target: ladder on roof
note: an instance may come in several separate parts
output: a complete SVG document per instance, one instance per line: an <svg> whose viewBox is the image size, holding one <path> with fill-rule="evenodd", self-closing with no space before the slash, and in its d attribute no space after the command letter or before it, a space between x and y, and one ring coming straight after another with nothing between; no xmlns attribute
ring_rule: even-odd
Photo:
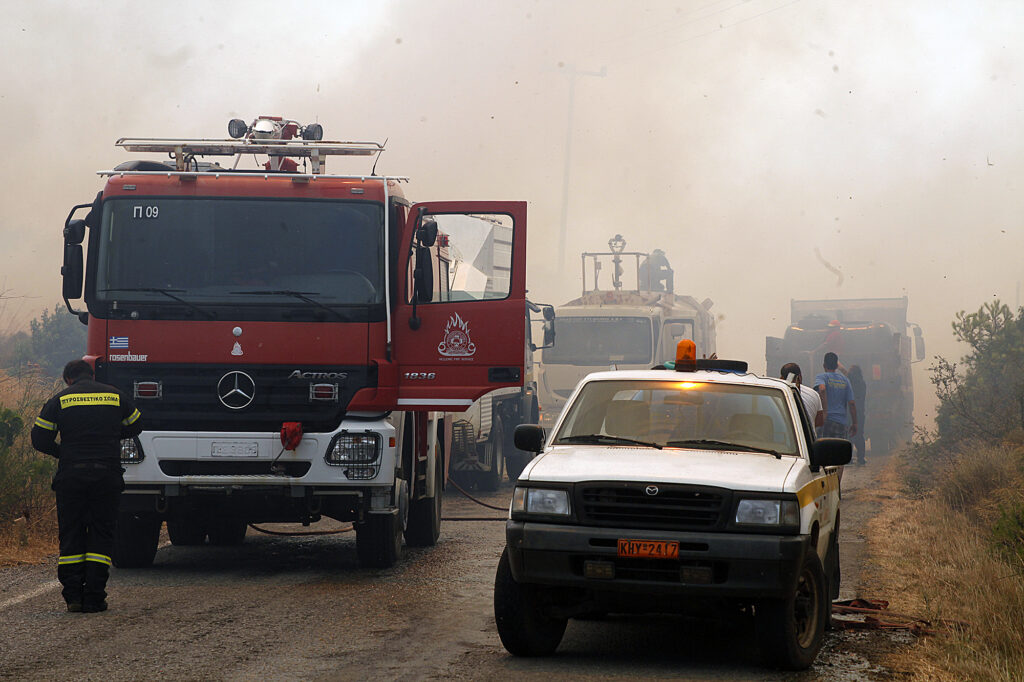
<svg viewBox="0 0 1024 682"><path fill-rule="evenodd" d="M212 156L239 156L247 154L263 154L273 157L297 157L310 159L312 174L322 175L327 156L371 156L384 151L384 145L376 142L346 141L331 141L292 139L288 140L268 139L247 140L239 139L182 139L160 138L121 138L114 144L130 152L162 152L174 155L177 171L184 172L193 157Z"/></svg>

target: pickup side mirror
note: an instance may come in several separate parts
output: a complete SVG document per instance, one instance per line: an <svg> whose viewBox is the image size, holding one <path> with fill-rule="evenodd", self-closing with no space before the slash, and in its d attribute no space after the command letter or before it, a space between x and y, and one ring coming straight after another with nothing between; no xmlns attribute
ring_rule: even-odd
<svg viewBox="0 0 1024 682"><path fill-rule="evenodd" d="M538 425L534 424L522 424L517 426L514 432L514 443L517 448L528 452L539 453L543 450L543 446L546 435L544 429Z"/></svg>
<svg viewBox="0 0 1024 682"><path fill-rule="evenodd" d="M812 470L817 470L821 467L848 465L852 458L853 445L849 440L837 438L820 438L813 443L810 456Z"/></svg>

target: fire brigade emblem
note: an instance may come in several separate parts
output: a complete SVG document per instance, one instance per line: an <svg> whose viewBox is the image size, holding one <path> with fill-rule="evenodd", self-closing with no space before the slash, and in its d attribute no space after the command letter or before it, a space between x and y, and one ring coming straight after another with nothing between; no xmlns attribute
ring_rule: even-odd
<svg viewBox="0 0 1024 682"><path fill-rule="evenodd" d="M476 347L472 342L468 325L456 312L450 318L444 330L444 336L438 347L438 351L441 355L449 357L463 357L475 355Z"/></svg>

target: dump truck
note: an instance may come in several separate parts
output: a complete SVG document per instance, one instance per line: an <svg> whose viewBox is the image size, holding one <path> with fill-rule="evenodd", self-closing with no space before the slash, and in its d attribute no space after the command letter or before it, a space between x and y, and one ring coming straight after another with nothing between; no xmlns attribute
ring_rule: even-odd
<svg viewBox="0 0 1024 682"><path fill-rule="evenodd" d="M766 337L766 371L768 376L777 376L783 364L794 361L800 364L806 385L811 385L814 376L822 371L824 353L835 351L843 368L860 365L866 385L866 416L863 420L864 435L873 451L886 452L912 439L914 398L911 365L925 359L924 337L920 325L908 321L908 297L899 298L791 300L791 321L782 337Z"/></svg>

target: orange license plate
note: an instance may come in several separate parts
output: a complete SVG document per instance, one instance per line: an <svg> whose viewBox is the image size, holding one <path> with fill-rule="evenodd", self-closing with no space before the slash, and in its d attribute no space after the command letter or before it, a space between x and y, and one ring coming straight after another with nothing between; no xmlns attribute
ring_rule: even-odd
<svg viewBox="0 0 1024 682"><path fill-rule="evenodd" d="M640 540L618 539L618 556L623 557L667 559L674 559L678 557L679 543L670 541L652 541Z"/></svg>

